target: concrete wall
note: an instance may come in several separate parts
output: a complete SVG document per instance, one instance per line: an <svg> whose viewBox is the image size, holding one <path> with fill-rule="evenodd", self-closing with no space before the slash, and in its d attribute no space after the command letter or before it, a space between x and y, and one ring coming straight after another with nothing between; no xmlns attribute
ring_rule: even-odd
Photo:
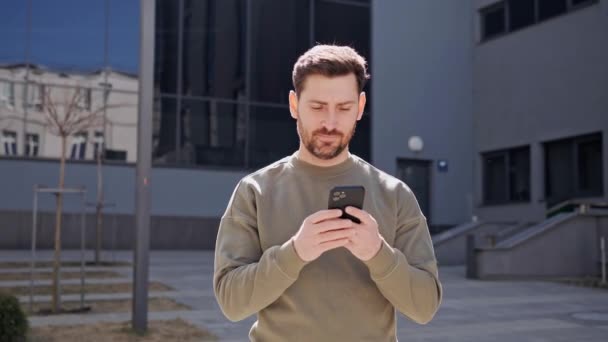
<svg viewBox="0 0 608 342"><path fill-rule="evenodd" d="M215 240L218 219L223 213L234 188L246 172L194 169L153 168L151 179L151 248L212 248ZM33 196L34 184L56 185L58 177L58 162L54 161L7 159L0 158L0 231L0 248L29 248L31 239ZM105 201L115 203L114 207L107 208L104 226L111 225L105 232L104 239L108 244L116 217L117 237L117 248L131 248L133 235L134 191L135 170L133 165L105 165L104 169ZM96 166L90 163L70 162L66 168L66 186L84 185L87 189L86 202L96 202ZM64 206L66 215L64 242L68 249L79 246L79 221L68 214L79 213L83 205L79 197L66 196ZM39 198L39 208L42 214L40 246L46 246L53 227L51 217L55 207L54 197L42 193ZM91 215L87 217L87 236L92 237L95 220ZM95 208L89 207L86 212L93 213Z"/></svg>
<svg viewBox="0 0 608 342"><path fill-rule="evenodd" d="M467 236L470 234L476 235L476 240L482 241L486 236L486 235L495 233L507 227L513 223L483 223L471 229L467 230L448 239L434 244L434 249L439 265L465 265L467 258Z"/></svg>
<svg viewBox="0 0 608 342"><path fill-rule="evenodd" d="M603 132L603 155L604 199L608 199L608 97L606 93L608 84L608 1L600 0L597 4L569 13L474 46L473 73L473 115L476 158L474 172L476 214L483 220L503 220L517 217L524 221L541 221L545 216L543 142L595 132ZM484 206L482 200L482 161L479 153L518 146L531 145L531 202L523 204ZM479 20L476 10L494 1L474 0L476 36L479 36Z"/></svg>
<svg viewBox="0 0 608 342"><path fill-rule="evenodd" d="M150 249L214 249L219 222L219 218L162 216L152 216L150 228ZM23 211L0 211L0 230L2 234L0 241L0 249L30 249L32 241L32 213ZM107 214L103 216L102 245L102 250L129 250L134 248L134 216L125 214ZM62 235L62 249L79 249L81 245L81 215L72 213L63 214ZM37 249L54 249L54 235L55 213L44 212L39 214L37 220L36 245ZM92 214L85 214L85 248L92 249L96 247L96 216Z"/></svg>
<svg viewBox="0 0 608 342"><path fill-rule="evenodd" d="M574 218L562 223L551 229L509 249L482 249L477 251L475 259L478 277L482 279L500 277L565 277L597 275L599 270L599 232L605 235L608 231L608 227L606 217L582 216L575 216Z"/></svg>
<svg viewBox="0 0 608 342"><path fill-rule="evenodd" d="M446 159L448 163L448 173L438 173L436 163L432 164L430 204L431 223L441 225L455 225L470 220L472 208L472 156L471 85L472 12L468 2L433 0L387 1L372 1L372 111L372 156L375 166L395 175L397 164L395 160L399 157L430 160ZM414 135L421 136L425 144L423 151L416 155L408 149L408 139Z"/></svg>
<svg viewBox="0 0 608 342"><path fill-rule="evenodd" d="M237 183L246 173L221 170L193 169L153 168L150 181L151 191L151 214L161 216L218 217L222 215L232 192ZM0 188L3 194L0 198L0 210L31 211L33 203L33 188L36 183L51 186L57 185L59 166L57 161L41 161L0 158ZM105 201L116 203L115 207L106 209L111 213L131 214L134 212L135 170L133 165L126 164L122 165L104 165ZM83 163L69 162L66 167L66 187L84 185L87 190L86 200L93 203L96 199L96 166L91 163ZM41 195L39 204L42 211L54 210L54 200L48 195ZM66 211L73 212L80 209L77 200L71 197L66 200Z"/></svg>

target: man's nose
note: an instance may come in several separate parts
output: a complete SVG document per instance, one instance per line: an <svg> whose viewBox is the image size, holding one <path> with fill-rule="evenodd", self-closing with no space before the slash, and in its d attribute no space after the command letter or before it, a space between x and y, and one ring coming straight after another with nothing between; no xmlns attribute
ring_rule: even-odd
<svg viewBox="0 0 608 342"><path fill-rule="evenodd" d="M322 123L323 127L324 127L329 131L331 131L337 128L337 114L335 110L330 109L329 111L328 109L327 115L325 119Z"/></svg>

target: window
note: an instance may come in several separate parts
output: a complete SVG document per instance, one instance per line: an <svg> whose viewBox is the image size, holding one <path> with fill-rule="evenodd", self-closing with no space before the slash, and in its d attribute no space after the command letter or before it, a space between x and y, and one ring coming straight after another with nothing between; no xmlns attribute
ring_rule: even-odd
<svg viewBox="0 0 608 342"><path fill-rule="evenodd" d="M167 164L213 166L248 169L265 165L293 152L299 143L294 120L289 116L288 95L292 87L291 72L296 58L317 42L351 45L370 62L370 0L263 0L259 1L239 0L203 0L191 1L157 0L155 59L155 104L153 118L153 160L155 164ZM366 114L357 127L357 132L351 142L351 151L365 159L371 159L369 113ZM336 25L336 18L340 18L341 25ZM372 108L369 101L366 108Z"/></svg>
<svg viewBox="0 0 608 342"><path fill-rule="evenodd" d="M593 139L583 140L577 143L577 157L578 179L577 186L580 193L592 195L601 195L603 186L602 177L602 148L601 139Z"/></svg>
<svg viewBox="0 0 608 342"><path fill-rule="evenodd" d="M571 5L572 7L579 6L587 4L591 4L595 2L597 2L597 0L569 0L571 1Z"/></svg>
<svg viewBox="0 0 608 342"><path fill-rule="evenodd" d="M535 18L535 2L532 0L508 0L507 5L509 9L508 11L509 15L509 31L514 31L521 28L529 26L534 24Z"/></svg>
<svg viewBox="0 0 608 342"><path fill-rule="evenodd" d="M1 82L0 85L0 105L6 106L6 107L10 108L14 107L15 103L15 93L14 84L15 83L6 81L7 82Z"/></svg>
<svg viewBox="0 0 608 342"><path fill-rule="evenodd" d="M16 132L12 131L4 130L2 133L1 142L3 146L4 154L6 155L10 155L14 156L17 155L17 136Z"/></svg>
<svg viewBox="0 0 608 342"><path fill-rule="evenodd" d="M252 167L256 168L265 166L283 157L292 153L298 148L299 140L296 131L296 121L282 108L276 108L264 106L250 106L251 117L248 128L250 141L249 148L250 163ZM276 143L280 141L280 145Z"/></svg>
<svg viewBox="0 0 608 342"><path fill-rule="evenodd" d="M102 82L98 84L103 88L103 94L104 106L108 106L107 105L109 102L109 98L111 93L112 87L113 87L111 83L108 83Z"/></svg>
<svg viewBox="0 0 608 342"><path fill-rule="evenodd" d="M90 88L80 88L76 90L79 94L78 95L78 100L77 107L81 110L91 111L92 91Z"/></svg>
<svg viewBox="0 0 608 342"><path fill-rule="evenodd" d="M563 14L567 11L567 0L539 0L538 4L538 8L539 12L538 17L539 21L540 21L554 17Z"/></svg>
<svg viewBox="0 0 608 342"><path fill-rule="evenodd" d="M482 36L484 40L506 33L506 12L504 3L499 3L498 5L492 6L488 9L482 10L481 14L482 18Z"/></svg>
<svg viewBox="0 0 608 342"><path fill-rule="evenodd" d="M481 41L490 39L508 32L512 32L535 24L542 21L585 7L592 4L598 3L598 0L504 0L480 10L481 30Z"/></svg>
<svg viewBox="0 0 608 342"><path fill-rule="evenodd" d="M93 156L96 161L100 153L102 153L101 157L103 158L103 153L104 137L103 132L95 132L93 140L93 149L94 147Z"/></svg>
<svg viewBox="0 0 608 342"><path fill-rule="evenodd" d="M545 192L547 204L551 206L566 200L578 197L586 197L601 196L603 192L603 183L602 138L601 133L594 134L545 143Z"/></svg>
<svg viewBox="0 0 608 342"><path fill-rule="evenodd" d="M38 111L42 111L45 102L46 90L45 86L41 84L28 84L28 96L26 104L27 108L34 108Z"/></svg>
<svg viewBox="0 0 608 342"><path fill-rule="evenodd" d="M183 17L179 19L179 13L176 19L181 30L182 36L176 38L181 41L182 52L181 57L181 92L186 95L236 99L239 93L243 92L245 87L246 43L246 29L248 20L246 11L247 1L241 0L230 1L220 0L206 0L202 1L184 1ZM266 15L278 1L250 1L249 6L260 15ZM264 24L268 25L281 18L283 13L272 11L277 15L269 18ZM273 31L273 35L280 35L283 29ZM261 49L254 49L249 53L254 54Z"/></svg>
<svg viewBox="0 0 608 342"><path fill-rule="evenodd" d="M28 156L34 157L38 156L39 152L39 135L37 134L26 134L26 136L25 155Z"/></svg>
<svg viewBox="0 0 608 342"><path fill-rule="evenodd" d="M105 152L105 160L123 161L127 161L127 152L123 150L118 150L106 149Z"/></svg>
<svg viewBox="0 0 608 342"><path fill-rule="evenodd" d="M309 1L293 0L283 0L279 1L253 1L253 11L258 14L251 19L251 44L253 48L250 65L250 87L249 92L252 99L256 101L287 104L289 91L293 88L292 81L292 72L293 64L299 56L309 48L310 32L310 18ZM344 25L349 26L352 31L359 30L353 26L346 24L349 20L342 17ZM322 1L315 1L315 6L323 6ZM364 27L364 22L358 23Z"/></svg>
<svg viewBox="0 0 608 342"><path fill-rule="evenodd" d="M86 155L87 133L86 132L82 132L77 134L72 138L70 158L73 159L77 159L84 160Z"/></svg>
<svg viewBox="0 0 608 342"><path fill-rule="evenodd" d="M482 155L483 161L484 203L489 204L499 204L513 202L530 201L530 152L529 147L511 149L486 153Z"/></svg>

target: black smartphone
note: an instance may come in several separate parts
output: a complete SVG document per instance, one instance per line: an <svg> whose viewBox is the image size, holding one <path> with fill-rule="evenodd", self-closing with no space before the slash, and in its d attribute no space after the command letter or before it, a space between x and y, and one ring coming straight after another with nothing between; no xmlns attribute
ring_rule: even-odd
<svg viewBox="0 0 608 342"><path fill-rule="evenodd" d="M360 223L359 219L350 215L345 212L345 207L351 206L362 209L365 195L365 188L362 186L337 186L330 190L328 209L341 209L343 213L341 217L349 219L356 223Z"/></svg>

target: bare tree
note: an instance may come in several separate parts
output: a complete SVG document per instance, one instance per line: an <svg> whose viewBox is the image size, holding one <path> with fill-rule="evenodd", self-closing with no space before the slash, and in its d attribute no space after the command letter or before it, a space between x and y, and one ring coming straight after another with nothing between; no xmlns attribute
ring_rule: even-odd
<svg viewBox="0 0 608 342"><path fill-rule="evenodd" d="M46 87L43 95L44 100L42 106L45 117L45 126L49 128L50 132L60 138L61 142L60 168L58 189L63 189L65 185L65 170L67 146L67 142L68 138L82 132L94 127L98 127L104 125L104 110L114 107L118 107L121 105L106 105L93 109L91 104L82 107L82 103L86 95L83 87L77 86L73 88L64 88L63 101L56 100L51 94L52 90L50 87ZM55 219L54 242L53 277L52 286L52 308L55 313L59 312L59 279L61 248L61 232L63 201L63 196L60 190L56 195L56 206ZM87 100L92 102L89 97Z"/></svg>

